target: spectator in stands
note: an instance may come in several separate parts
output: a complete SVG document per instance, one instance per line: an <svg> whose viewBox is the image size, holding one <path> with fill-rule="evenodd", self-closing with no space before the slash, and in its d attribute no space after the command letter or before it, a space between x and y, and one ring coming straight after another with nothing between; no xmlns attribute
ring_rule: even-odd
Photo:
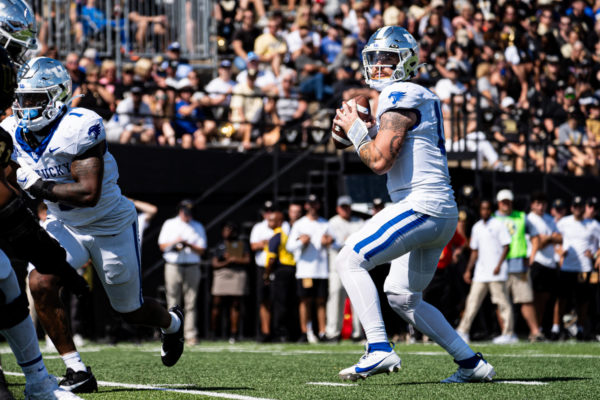
<svg viewBox="0 0 600 400"><path fill-rule="evenodd" d="M302 333L301 342L316 342L320 339L325 339L326 303L329 271L327 250L333 242L333 238L330 233L327 220L319 216L320 202L315 194L310 194L305 205L306 215L300 219L292 226L286 246L287 250L294 255L296 263L296 273L298 296L300 300L299 310L300 318L300 328ZM315 336L312 325L312 310L314 304L316 310L317 330L318 336Z"/></svg>
<svg viewBox="0 0 600 400"><path fill-rule="evenodd" d="M349 67L355 71L360 69L362 64L360 60L356 55L356 51L357 43L356 39L349 37L345 37L342 43L342 47L341 51L337 54L336 58L331 63L327 63L327 73L334 74L337 70L342 68Z"/></svg>
<svg viewBox="0 0 600 400"><path fill-rule="evenodd" d="M596 161L593 150L588 145L588 141L585 128L583 115L574 107L572 107L568 110L567 121L558 127L559 157L563 157L559 161L562 165L566 165L567 169L577 175L582 175L595 167Z"/></svg>
<svg viewBox="0 0 600 400"><path fill-rule="evenodd" d="M156 139L155 132L150 106L142 98L145 89L138 85L132 87L130 95L117 106L116 112L106 126L107 141L112 142L118 142L124 144L140 143L141 144L154 144Z"/></svg>
<svg viewBox="0 0 600 400"><path fill-rule="evenodd" d="M182 148L187 149L195 148L201 150L206 148L206 139L203 129L203 122L205 118L199 101L193 98L193 89L189 80L186 78L181 80L175 105L175 116L171 123L170 130L168 125L163 126L163 135L165 136L166 142L169 146L181 145Z"/></svg>
<svg viewBox="0 0 600 400"><path fill-rule="evenodd" d="M277 93L278 79L273 70L267 65L263 65L261 69L259 58L256 53L252 51L247 54L247 69L246 69L238 73L236 79L237 84L245 84L250 70L256 71L255 85L265 94L270 94L274 95ZM278 71L277 75L279 75Z"/></svg>
<svg viewBox="0 0 600 400"><path fill-rule="evenodd" d="M215 248L212 259L213 275L212 290L211 329L213 333L217 331L217 322L221 311L229 310L229 343L232 344L239 339L239 328L241 317L241 308L242 297L248 294L247 281L247 275L250 262L250 253L247 243L238 237L238 228L236 223L229 221L224 224L221 231L222 239Z"/></svg>
<svg viewBox="0 0 600 400"><path fill-rule="evenodd" d="M258 73L257 69L250 69L248 72L246 83L236 85L233 90L233 94L230 105L231 109L231 120L237 132L236 136L242 140L242 150L249 150L253 145L253 138L257 146L262 144L261 133L259 129L264 115L262 92L255 84Z"/></svg>
<svg viewBox="0 0 600 400"><path fill-rule="evenodd" d="M445 4L443 0L432 0L429 5L430 9L429 13L422 17L419 22L418 32L421 37L424 35L427 28L439 24L439 26L446 38L450 38L453 37L453 31L451 21L444 15L445 11ZM435 24L431 24L430 20L433 16L434 19L438 19Z"/></svg>
<svg viewBox="0 0 600 400"><path fill-rule="evenodd" d="M340 34L338 28L335 26L329 26L327 30L327 35L321 41L320 47L319 51L324 60L327 64L331 64L335 60L337 56L341 51L342 47L342 42L340 38Z"/></svg>
<svg viewBox="0 0 600 400"><path fill-rule="evenodd" d="M74 91L73 95L74 99L72 103L73 107L83 107L91 110L99 114L105 122L111 118L115 109L115 99L113 94L103 85L98 83L100 70L96 65L92 65L87 68L85 82ZM77 96L82 95L82 97Z"/></svg>
<svg viewBox="0 0 600 400"><path fill-rule="evenodd" d="M352 216L352 197L345 195L337 198L336 215L329 220L329 232L333 238L333 242L329 248L329 265L334 265L334 262L339 252L344 245L347 238L362 227L364 221L356 216ZM330 268L328 282L328 295L326 307L326 339L329 341L339 341L341 338L341 333L344 316L344 309L347 296L338 274L336 268ZM353 318L352 323L353 327L352 334L352 339L359 340L363 336L362 329L358 318Z"/></svg>
<svg viewBox="0 0 600 400"><path fill-rule="evenodd" d="M294 310L296 297L295 262L293 254L286 250L286 246L288 238L287 233L283 230L282 226L284 222L283 213L279 211L273 211L267 218L269 228L273 230L273 236L269 239L266 262L265 277L262 279L269 279L271 288L271 299L273 319L273 340L276 342L285 342L289 340L293 331L297 324L291 316L295 314Z"/></svg>
<svg viewBox="0 0 600 400"><path fill-rule="evenodd" d="M511 240L509 252L506 257L508 268L508 277L507 286L508 290L511 294L513 304L520 304L521 313L529 328L529 340L533 342L543 340L543 336L541 335L533 304L533 292L531 280L527 262L527 248L526 235L527 231L526 216L525 212L513 210L514 195L509 189L504 189L499 191L496 198L498 203L498 210L493 216L502 222L507 228L511 235Z"/></svg>
<svg viewBox="0 0 600 400"><path fill-rule="evenodd" d="M546 308L553 309L559 286L555 253L555 246L562 244L562 237L553 218L546 212L547 200L544 193L539 192L533 194L531 200L531 210L527 217L528 230L530 234L531 248L529 258L537 319L542 327ZM559 322L555 315L553 325L550 333L559 333Z"/></svg>
<svg viewBox="0 0 600 400"><path fill-rule="evenodd" d="M132 23L132 32L134 32L135 39L137 46L136 50L141 53L147 52L147 36L149 28L155 37L154 43L155 47L162 43L162 46L152 50L157 51L162 51L164 48L164 41L168 27L168 21L166 16L163 12L156 15L142 15L139 10L134 10L129 13L128 17ZM142 7L142 11L149 11L149 8Z"/></svg>
<svg viewBox="0 0 600 400"><path fill-rule="evenodd" d="M265 105L265 113L272 115L274 124L285 130L288 127L299 127L306 118L307 102L302 98L294 87L296 74L294 70L287 69L282 75L277 99L270 98Z"/></svg>
<svg viewBox="0 0 600 400"><path fill-rule="evenodd" d="M77 88L85 81L85 72L79 65L79 55L74 52L67 54L65 61L65 67L69 73L72 83L73 94Z"/></svg>
<svg viewBox="0 0 600 400"><path fill-rule="evenodd" d="M571 301L575 300L577 316L577 323L576 335L577 339L583 340L589 332L590 327L583 325L588 322L587 318L589 302L592 292L587 276L594 269L594 260L598 258L599 238L592 226L592 219L584 219L585 203L582 197L577 196L573 198L571 206L571 215L562 218L556 225L563 238L562 250L560 252L559 298L560 322L567 311L566 307Z"/></svg>
<svg viewBox="0 0 600 400"><path fill-rule="evenodd" d="M372 32L369 26L369 23L366 17L360 15L357 19L357 32L350 36L356 40L356 49L355 58L361 60L362 58L362 51L364 48L370 37Z"/></svg>
<svg viewBox="0 0 600 400"><path fill-rule="evenodd" d="M102 61L100 69L100 78L98 82L101 85L110 93L114 96L116 91L116 85L118 84L117 73L117 66L114 60L107 59Z"/></svg>
<svg viewBox="0 0 600 400"><path fill-rule="evenodd" d="M249 240L251 249L255 255L255 263L257 267L257 302L259 306L260 332L260 341L269 341L272 339L271 334L271 307L270 300L271 298L269 281L265 279L267 254L265 250L274 234L274 230L269 225L269 218L272 213L276 211L272 201L266 201L261 210L262 220L254 225L251 231ZM282 228L285 233L289 232L289 224L282 222ZM276 222L273 219L272 223Z"/></svg>
<svg viewBox="0 0 600 400"><path fill-rule="evenodd" d="M292 31L286 37L289 54L290 53L291 60L295 62L298 57L299 57L306 52L302 51L309 45L312 52L313 49L319 49L321 40L319 33L313 31L309 21L305 21L300 19L297 23L297 29Z"/></svg>
<svg viewBox="0 0 600 400"><path fill-rule="evenodd" d="M126 95L134 84L134 65L130 63L125 63L123 66L123 70L122 77L121 81L115 84L115 98L118 103L126 97Z"/></svg>
<svg viewBox="0 0 600 400"><path fill-rule="evenodd" d="M435 86L435 91L442 103L442 111L444 122L444 131L449 133L460 132L460 130L453 130L452 127L460 123L459 112L462 108L465 102L465 96L466 88L462 83L458 81L459 71L459 67L457 63L453 61L448 61L445 66L449 78L440 79Z"/></svg>
<svg viewBox="0 0 600 400"><path fill-rule="evenodd" d="M279 25L277 18L271 15L267 23L267 31L257 37L254 43L254 52L258 57L260 62L270 64L271 69L276 76L278 76L280 71L281 66L287 52L287 45L284 37L282 37L278 31Z"/></svg>
<svg viewBox="0 0 600 400"><path fill-rule="evenodd" d="M260 36L262 32L255 24L255 15L253 9L244 9L242 16L242 26L234 32L231 45L235 55L234 64L239 71L245 70L248 60L248 53L254 50L256 39Z"/></svg>
<svg viewBox="0 0 600 400"><path fill-rule="evenodd" d="M473 226L470 242L471 254L463 277L465 282L471 286L466 302L464 314L456 331L467 343L469 342L471 325L486 295L490 291L492 303L496 304L502 321L502 334L494 339L495 344L507 344L519 342L514 333L514 319L507 286L507 264L506 259L511 241L511 235L502 221L492 217L492 205L490 201L485 200L480 203L480 220Z"/></svg>
<svg viewBox="0 0 600 400"><path fill-rule="evenodd" d="M370 4L370 0L351 0L348 5L341 7L344 17L342 25L344 29L352 34L358 34L358 20L359 16L363 16L367 19L370 24L372 17L369 12Z"/></svg>
<svg viewBox="0 0 600 400"><path fill-rule="evenodd" d="M188 74L192 71L192 66L186 60L181 57L181 46L179 42L173 42L168 45L167 50L167 59L161 65L163 69L170 67L175 69L175 80L181 80L187 78Z"/></svg>
<svg viewBox="0 0 600 400"><path fill-rule="evenodd" d="M318 101L322 100L324 95L331 95L331 88L325 84L325 75L328 71L327 67L319 58L317 51L313 44L313 40L306 36L306 40L300 49L300 53L295 57L294 65L299 77L300 87L300 92L305 95L308 99L314 99ZM300 28L301 31L307 29L307 25L302 25Z"/></svg>
<svg viewBox="0 0 600 400"><path fill-rule="evenodd" d="M218 71L218 76L212 80L205 86L204 90L206 94L199 99L200 103L204 106L207 116L204 125L204 130L207 137L211 137L215 135L218 127L221 123L227 122L228 118L230 101L233 90L237 83L231 77L231 69L232 63L228 60L222 60L219 65Z"/></svg>
<svg viewBox="0 0 600 400"><path fill-rule="evenodd" d="M193 219L192 211L194 206L192 200L181 200L177 207L178 213L176 217L165 220L157 240L165 262L165 268L164 273L166 298L168 307L172 307L176 304L181 304L183 299L185 317L184 328L184 337L188 345L193 345L197 343L197 298L201 274L200 269L200 262L207 246L206 231L201 223Z"/></svg>
<svg viewBox="0 0 600 400"><path fill-rule="evenodd" d="M159 89L154 93L150 106L153 119L155 132L157 132L157 136L158 144L162 146L166 146L166 138L164 135L163 128L165 124L168 124L167 130L171 127L170 122L174 114L174 108L172 103L171 103L165 90Z"/></svg>

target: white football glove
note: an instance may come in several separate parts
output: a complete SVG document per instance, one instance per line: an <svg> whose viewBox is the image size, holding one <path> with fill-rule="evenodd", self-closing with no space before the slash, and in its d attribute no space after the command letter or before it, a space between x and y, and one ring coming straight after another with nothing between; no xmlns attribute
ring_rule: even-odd
<svg viewBox="0 0 600 400"><path fill-rule="evenodd" d="M17 177L17 181L19 185L22 189L26 191L38 181L42 178L30 167L25 165L19 167L16 172Z"/></svg>

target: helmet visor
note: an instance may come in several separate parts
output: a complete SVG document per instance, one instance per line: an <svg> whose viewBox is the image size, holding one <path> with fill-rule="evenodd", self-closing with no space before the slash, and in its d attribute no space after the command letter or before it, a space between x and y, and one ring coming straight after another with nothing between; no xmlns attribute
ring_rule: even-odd
<svg viewBox="0 0 600 400"><path fill-rule="evenodd" d="M372 66L376 65L387 66L393 68L399 63L400 59L398 52L386 51L370 51L365 54L367 63Z"/></svg>
<svg viewBox="0 0 600 400"><path fill-rule="evenodd" d="M46 91L42 92L16 92L16 98L18 103L20 107L24 109L29 108L38 108L45 109L48 104L50 99Z"/></svg>

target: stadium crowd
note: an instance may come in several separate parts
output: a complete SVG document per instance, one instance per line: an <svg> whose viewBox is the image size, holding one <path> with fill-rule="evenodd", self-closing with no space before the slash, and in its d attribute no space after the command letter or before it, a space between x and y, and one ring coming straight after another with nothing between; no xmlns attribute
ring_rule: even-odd
<svg viewBox="0 0 600 400"><path fill-rule="evenodd" d="M337 342L343 339L364 340L364 335L358 320L352 317L351 307L332 262L348 237L362 226L364 220L384 208L385 202L378 198L372 201L368 213L360 212L349 196L340 196L336 203L335 214L327 219L320 215L321 199L311 195L291 202L284 210L267 201L260 211L262 219L251 226L234 221L224 222L218 242L208 242L203 225L192 218L193 202L184 199L178 206L178 215L163 224L157 243L164 252L165 290L169 304L184 298L186 314L192 322L185 325L185 342L192 346L200 340L227 340L231 343L255 338L262 342ZM459 222L454 236L442 252L434 279L424 293L425 300L436 305L465 340L492 340L498 344L516 343L519 339L534 342L548 340L600 340L600 285L598 277L600 262L600 225L598 221L598 201L597 197L548 200L542 192L516 198L510 190L500 190L493 199L482 199L468 186L457 192L460 209ZM385 302L382 310L390 338L396 341L428 340L403 322ZM112 321L105 333L113 340L132 340L131 331L123 331L118 321ZM389 265L382 265L370 271L381 296ZM84 326L73 314L78 338L99 339L99 332ZM94 306L87 304L77 315L95 315ZM521 211L512 205L528 206Z"/></svg>
<svg viewBox="0 0 600 400"><path fill-rule="evenodd" d="M378 94L366 87L362 79L361 52L370 34L383 25L398 25L406 28L419 41L422 66L417 81L433 90L442 99L448 149L473 152L473 166L503 170L559 172L581 175L598 173L600 126L600 52L599 2L579 0L559 2L553 0L480 2L464 0L444 1L323 0L278 2L247 1L216 1L213 16L217 22L218 68L213 80L181 55L188 46L162 34L155 58L139 58L133 51L141 48L143 39L137 34L119 80L114 60L100 60L93 48L67 55L65 61L78 92L86 95L74 103L96 110L107 122L110 141L201 149L222 145L243 150L276 144L279 139L298 137L300 142L310 141L310 126L330 127L331 113L342 101L360 94L367 95L375 106ZM81 3L70 16L79 41L94 32L88 28L95 1ZM144 17L132 12L132 25L145 27L135 32L160 32L165 20L159 15ZM46 44L47 34L41 34L43 54L56 57L57 48Z"/></svg>

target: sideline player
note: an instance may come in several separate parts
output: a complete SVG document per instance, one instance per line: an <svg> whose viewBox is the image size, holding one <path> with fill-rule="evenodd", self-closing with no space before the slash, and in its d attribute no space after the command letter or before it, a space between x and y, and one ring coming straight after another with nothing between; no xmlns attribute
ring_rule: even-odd
<svg viewBox="0 0 600 400"><path fill-rule="evenodd" d="M79 397L59 387L54 377L49 375L42 358L36 332L30 316L26 296L21 292L16 275L9 260L3 250L9 248L21 257L32 258L43 272L70 276L74 283L71 288L80 293L87 290L85 282L75 277L76 273L66 262L66 254L57 242L51 238L37 223L18 195L16 190L9 185L6 179L4 169L10 161L13 149L12 138L0 127L0 334L6 338L26 378L25 397L31 399L51 398L62 399L79 399ZM16 74L5 50L0 47L0 75L3 80L0 90L0 110L4 110L11 104L16 86ZM13 399L4 384L0 389L0 399ZM4 376L0 369L1 382L5 384ZM43 260L31 253L43 254ZM69 282L69 278L62 281Z"/></svg>
<svg viewBox="0 0 600 400"><path fill-rule="evenodd" d="M19 165L16 174L18 184L32 196L46 201L49 215L43 226L66 249L69 263L75 268L79 268L91 258L112 306L127 323L161 327L162 350L161 357L164 365L171 366L177 362L183 351L182 313L179 307L173 307L168 311L153 299L143 299L141 288L141 271L136 213L133 203L122 196L117 184L118 172L115 160L107 150L105 133L101 117L87 109L69 107L71 96L71 78L61 62L45 57L38 57L29 61L19 70L18 85L12 116L4 120L1 126L11 134L14 146L13 161ZM30 273L29 281L37 312L42 324L58 350L67 368L66 375L60 385L74 392L89 392L97 389L97 384L89 368L83 364L72 339L55 279L41 275L35 270Z"/></svg>
<svg viewBox="0 0 600 400"><path fill-rule="evenodd" d="M433 277L441 251L455 232L458 213L450 181L444 144L443 122L439 98L427 89L406 81L415 77L419 66L418 46L412 35L403 28L387 26L380 29L372 35L362 53L366 82L380 93L375 127L371 129L358 117L355 100L351 100L338 110L334 121L346 132L363 162L377 174L387 174L388 191L394 204L387 207L372 218L357 232L350 236L336 260L336 266L346 290L364 328L368 343L366 353L357 364L343 370L339 374L342 379L356 380L380 373L398 371L401 361L388 342L376 288L367 271L378 265L391 261L391 267L384 288L390 305L399 315L441 346L452 355L459 367L457 372L442 382L490 381L495 374L494 368L461 339L439 311L422 299L422 293Z"/></svg>

